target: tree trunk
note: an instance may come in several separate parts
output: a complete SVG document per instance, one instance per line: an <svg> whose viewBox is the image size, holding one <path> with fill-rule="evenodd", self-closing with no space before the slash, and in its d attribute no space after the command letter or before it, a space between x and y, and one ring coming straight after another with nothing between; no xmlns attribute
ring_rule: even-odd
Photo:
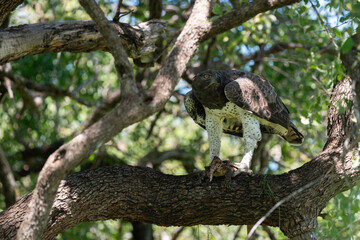
<svg viewBox="0 0 360 240"><path fill-rule="evenodd" d="M144 223L135 221L133 222L132 223L133 228L132 232L133 236L133 240L153 240L153 231L152 224Z"/></svg>

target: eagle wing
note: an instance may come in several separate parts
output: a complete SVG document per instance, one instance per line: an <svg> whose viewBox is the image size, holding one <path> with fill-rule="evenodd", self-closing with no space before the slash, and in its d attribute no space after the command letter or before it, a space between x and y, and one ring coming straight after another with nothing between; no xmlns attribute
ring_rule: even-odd
<svg viewBox="0 0 360 240"><path fill-rule="evenodd" d="M286 129L288 129L290 124L289 115L289 111L278 96L273 86L265 79L257 75L250 73L246 73L246 74L226 84L224 90L225 95L230 102L232 102L238 106L243 109L251 112L258 117L266 120L272 123L278 124L282 126Z"/></svg>
<svg viewBox="0 0 360 240"><path fill-rule="evenodd" d="M189 91L185 96L184 104L187 111L191 118L198 124L202 127L205 128L205 121L206 115L205 110L203 106L200 102L195 96L193 92L194 91Z"/></svg>

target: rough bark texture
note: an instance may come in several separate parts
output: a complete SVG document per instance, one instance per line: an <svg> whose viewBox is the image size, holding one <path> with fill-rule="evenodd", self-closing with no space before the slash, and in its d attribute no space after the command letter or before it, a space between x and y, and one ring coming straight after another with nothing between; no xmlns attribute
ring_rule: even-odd
<svg viewBox="0 0 360 240"><path fill-rule="evenodd" d="M356 108L355 114L359 122L360 115L359 111L360 111L360 61L360 35L356 34L351 37L354 41L354 45L350 51L346 54L341 54L341 59L350 77L353 81L353 93L356 97L356 101L354 104L355 110Z"/></svg>
<svg viewBox="0 0 360 240"><path fill-rule="evenodd" d="M9 20L8 18L12 11L16 9L16 7L17 7L25 1L23 0L15 0L11 1L5 0L0 0L0 25L1 25L5 24L3 23Z"/></svg>
<svg viewBox="0 0 360 240"><path fill-rule="evenodd" d="M11 27L4 29L0 31L0 64L21 59L27 56L43 53L52 52L61 52L65 51L77 53L82 52L87 52L100 50L105 51L109 51L104 40L93 21L68 21L64 22L41 23ZM122 23L112 23L118 34L121 41L124 46L129 57L134 58L138 58L151 52L155 51L155 41L162 33L164 29L164 25L162 21L153 20L134 26Z"/></svg>

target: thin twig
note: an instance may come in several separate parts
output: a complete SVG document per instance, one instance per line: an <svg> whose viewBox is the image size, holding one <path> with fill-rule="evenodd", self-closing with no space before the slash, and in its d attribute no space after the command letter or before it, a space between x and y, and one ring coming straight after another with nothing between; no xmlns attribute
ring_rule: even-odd
<svg viewBox="0 0 360 240"><path fill-rule="evenodd" d="M122 4L122 0L119 0L118 2L117 9L115 15L113 19L113 22L117 22L115 23L119 22L121 12L120 11Z"/></svg>
<svg viewBox="0 0 360 240"><path fill-rule="evenodd" d="M255 231L262 223L270 214L284 203L289 200L293 197L300 193L306 189L311 187L317 181L311 181L311 182L293 192L286 197L277 202L262 218L260 218L252 228L248 234L246 238L247 239L248 239L253 235Z"/></svg>
<svg viewBox="0 0 360 240"><path fill-rule="evenodd" d="M82 56L82 54L78 54L76 60L75 60L73 65L74 67L73 73L68 86L67 89L68 90L69 90L76 79L77 78L76 76L76 72L78 68L78 66Z"/></svg>
<svg viewBox="0 0 360 240"><path fill-rule="evenodd" d="M4 152L0 145L0 173L1 173L0 177L4 194L5 199L6 207L9 207L15 203L18 196L18 191L17 193L15 178L8 161Z"/></svg>
<svg viewBox="0 0 360 240"><path fill-rule="evenodd" d="M236 240L237 239L241 229L243 225L240 225L234 235L233 240Z"/></svg>
<svg viewBox="0 0 360 240"><path fill-rule="evenodd" d="M185 228L185 226L183 226L179 227L179 228L175 230L174 234L171 239L172 240L177 240L181 233Z"/></svg>
<svg viewBox="0 0 360 240"><path fill-rule="evenodd" d="M92 59L93 68L94 72L94 76L86 81L82 83L73 90L70 92L73 94L77 94L82 88L98 79L98 71L97 64L98 60L94 57L92 55L91 61Z"/></svg>
<svg viewBox="0 0 360 240"><path fill-rule="evenodd" d="M203 65L204 63L205 68L207 68L209 61L211 50L214 45L216 42L216 37L213 37L208 45L205 57L203 61Z"/></svg>
<svg viewBox="0 0 360 240"><path fill-rule="evenodd" d="M338 47L338 46L334 40L327 26L324 22L321 16L316 7L312 2L311 0L309 2L311 3L312 7L316 13L318 17L320 22L323 26L328 34L332 42L337 49Z"/></svg>
<svg viewBox="0 0 360 240"><path fill-rule="evenodd" d="M148 131L148 133L146 137L146 140L149 139L152 134L154 127L155 126L157 121L160 117L162 113L163 113L165 109L160 110L156 115L155 118L151 123L151 125Z"/></svg>
<svg viewBox="0 0 360 240"><path fill-rule="evenodd" d="M121 12L120 10L123 5L122 2L122 0L119 0L118 2L117 9L115 15L113 19L113 22L118 23L121 17L122 17L134 12L134 10L132 10L132 9L127 12Z"/></svg>
<svg viewBox="0 0 360 240"><path fill-rule="evenodd" d="M58 97L65 97L65 96L69 97L77 102L86 106L90 107L98 105L98 103L91 103L85 100L80 98L71 92L61 89L58 88L52 84L38 84L31 81L23 77L19 76L9 73L4 72L0 72L0 76L5 76L18 85L23 86L27 89L33 90L35 91L44 93L49 96Z"/></svg>
<svg viewBox="0 0 360 240"><path fill-rule="evenodd" d="M271 240L276 240L276 238L272 231L271 230L268 226L265 225L261 227L263 228L263 229L268 235Z"/></svg>
<svg viewBox="0 0 360 240"><path fill-rule="evenodd" d="M316 77L313 73L311 76L311 77L317 84L317 85L321 87L321 88L326 94L331 96L333 93L333 92L327 90L323 85Z"/></svg>
<svg viewBox="0 0 360 240"><path fill-rule="evenodd" d="M248 240L253 234L257 228L258 227L262 224L267 217L274 211L284 203L288 201L293 197L294 197L303 191L309 188L317 182L322 180L325 178L318 178L308 183L302 187L294 191L290 194L276 203L263 217L259 219L248 234L246 238L246 240ZM334 166L333 166L329 168L329 169L325 174L324 176L328 176L330 172L334 169Z"/></svg>

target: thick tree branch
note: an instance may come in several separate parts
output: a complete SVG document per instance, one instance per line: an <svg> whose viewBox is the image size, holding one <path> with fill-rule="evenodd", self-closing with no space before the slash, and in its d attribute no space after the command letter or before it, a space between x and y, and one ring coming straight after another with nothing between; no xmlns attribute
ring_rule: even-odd
<svg viewBox="0 0 360 240"><path fill-rule="evenodd" d="M48 224L42 239L51 239L64 230L84 221L91 221L120 218L131 221L139 221L157 224L163 226L188 226L200 224L212 225L227 224L236 225L253 224L264 215L278 200L286 197L309 182L313 182L313 188L305 189L289 201L284 202L279 213L278 210L265 219L264 224L272 226L278 226L280 221L282 230L290 237L307 230L312 232L316 226L316 221L303 223L310 215L315 219L329 199L339 191L347 190L346 185L342 184L343 177L336 174L326 174L329 169L333 169L332 165L340 162L340 154L335 151L328 151L321 154L313 160L299 169L280 175L259 175L251 176L244 174L232 179L231 189L223 188L224 178L215 178L212 183L202 181L197 174L182 176L166 175L148 168L126 166L116 167L107 167L71 174L60 185L53 205ZM31 194L26 196L9 209L0 214L1 238L13 239L17 227L21 221L31 198ZM353 174L349 177L352 182L359 180L359 176ZM329 189L329 180L335 185Z"/></svg>
<svg viewBox="0 0 360 240"><path fill-rule="evenodd" d="M302 0L256 0L243 5L239 8L238 8L211 22L208 22L205 27L209 29L202 39L204 41L217 35L233 28L240 25L260 13L279 8L296 3Z"/></svg>
<svg viewBox="0 0 360 240"><path fill-rule="evenodd" d="M352 38L354 42L354 44L351 50L346 54L341 54L341 59L343 63L347 70L347 72L353 81L353 95L356 96L356 101L354 105L355 105L356 110L355 115L359 123L360 117L360 59L359 55L360 51L360 38L359 34L355 34Z"/></svg>
<svg viewBox="0 0 360 240"><path fill-rule="evenodd" d="M208 20L208 16L210 11L210 3L206 0L196 2L193 12L190 17L194 21L189 21L175 44L172 51L157 77L154 83L161 84L152 87L153 101L150 101L141 99L136 92L127 91L127 98L124 97L116 109L92 125L83 132L61 147L51 155L48 159L39 175L36 188L33 193L33 197L29 205L29 211L19 230L18 239L39 239L43 231L56 193L57 187L66 174L85 159L98 147L109 140L124 128L147 117L162 108L170 96L177 81L184 70L187 63L197 48L200 38L205 32L201 31L201 25Z"/></svg>
<svg viewBox="0 0 360 240"><path fill-rule="evenodd" d="M65 22L39 23L6 28L0 31L0 64L21 59L27 56L49 52L61 52L65 51L77 53L82 52L87 52L100 50L105 51L109 49L106 45L104 39L99 32L94 22L90 21L67 21ZM117 32L119 38L124 46L129 57L136 58L143 56L155 51L154 39L157 39L162 34L164 27L164 23L159 20L153 20L151 21L142 23L136 26L132 26L124 23L112 23Z"/></svg>

